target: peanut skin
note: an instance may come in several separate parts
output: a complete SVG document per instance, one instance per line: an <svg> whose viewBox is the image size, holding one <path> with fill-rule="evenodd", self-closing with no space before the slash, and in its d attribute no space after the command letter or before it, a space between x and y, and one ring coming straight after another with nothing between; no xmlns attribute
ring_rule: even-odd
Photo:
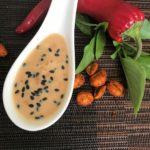
<svg viewBox="0 0 150 150"><path fill-rule="evenodd" d="M76 100L78 105L85 107L91 105L94 100L94 98L92 94L93 93L87 92L81 92L77 94L77 96Z"/></svg>
<svg viewBox="0 0 150 150"><path fill-rule="evenodd" d="M90 78L90 82L91 86L98 88L98 87L102 86L106 83L107 79L107 74L105 70L103 70L95 74Z"/></svg>
<svg viewBox="0 0 150 150"><path fill-rule="evenodd" d="M124 87L120 82L113 80L112 79L108 85L107 84L107 89L112 96L119 97L124 96L125 92L125 88Z"/></svg>
<svg viewBox="0 0 150 150"><path fill-rule="evenodd" d="M5 47L1 42L0 45L0 57L5 57L8 53L7 49Z"/></svg>
<svg viewBox="0 0 150 150"><path fill-rule="evenodd" d="M90 76L94 75L97 71L98 69L98 63L92 63L94 64L90 64L86 69L86 73Z"/></svg>
<svg viewBox="0 0 150 150"><path fill-rule="evenodd" d="M95 91L94 95L94 99L97 100L101 99L105 93L106 89L106 85L105 85L101 87Z"/></svg>
<svg viewBox="0 0 150 150"><path fill-rule="evenodd" d="M84 85L85 81L85 77L81 74L77 74L75 77L74 85L74 89L75 89L79 88Z"/></svg>

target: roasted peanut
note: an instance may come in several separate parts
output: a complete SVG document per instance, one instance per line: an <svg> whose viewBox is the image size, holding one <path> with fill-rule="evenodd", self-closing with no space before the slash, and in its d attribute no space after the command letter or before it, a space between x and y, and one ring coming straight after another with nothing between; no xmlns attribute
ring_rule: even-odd
<svg viewBox="0 0 150 150"><path fill-rule="evenodd" d="M77 74L75 77L74 85L74 89L80 88L80 87L84 85L85 81L85 79L83 75L81 74Z"/></svg>
<svg viewBox="0 0 150 150"><path fill-rule="evenodd" d="M90 64L86 69L86 73L90 76L94 75L98 69L98 63L92 63L94 64Z"/></svg>
<svg viewBox="0 0 150 150"><path fill-rule="evenodd" d="M100 88L95 90L94 97L95 100L101 99L104 94L106 90L106 85L105 85L101 87Z"/></svg>
<svg viewBox="0 0 150 150"><path fill-rule="evenodd" d="M84 107L87 106L91 105L94 100L94 98L92 94L93 93L87 92L81 92L77 94L77 99L76 97L77 104Z"/></svg>
<svg viewBox="0 0 150 150"><path fill-rule="evenodd" d="M110 82L107 86L107 88L110 94L116 97L123 96L124 96L125 92L125 88L124 87L120 82L114 80L110 81Z"/></svg>
<svg viewBox="0 0 150 150"><path fill-rule="evenodd" d="M96 88L102 86L106 83L107 78L107 74L105 70L103 70L95 74L90 78L90 82L91 86L96 87Z"/></svg>
<svg viewBox="0 0 150 150"><path fill-rule="evenodd" d="M5 47L1 42L0 45L0 57L5 57L8 53L7 49Z"/></svg>

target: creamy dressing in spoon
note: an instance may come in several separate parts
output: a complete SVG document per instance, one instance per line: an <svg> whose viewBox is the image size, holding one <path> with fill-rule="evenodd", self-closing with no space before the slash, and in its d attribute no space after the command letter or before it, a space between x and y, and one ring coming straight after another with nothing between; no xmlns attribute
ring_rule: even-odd
<svg viewBox="0 0 150 150"><path fill-rule="evenodd" d="M65 40L61 35L57 34L52 34L43 40L32 52L27 58L21 66L16 76L14 84L13 93L13 101L18 113L23 117L29 121L37 121L47 119L58 110L65 96L65 92L68 87L69 64L68 57L68 51L67 46Z"/></svg>

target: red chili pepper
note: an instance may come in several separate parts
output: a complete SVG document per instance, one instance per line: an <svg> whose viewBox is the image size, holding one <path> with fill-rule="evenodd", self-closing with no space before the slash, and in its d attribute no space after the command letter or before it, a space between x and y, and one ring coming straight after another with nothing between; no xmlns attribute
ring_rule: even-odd
<svg viewBox="0 0 150 150"><path fill-rule="evenodd" d="M108 31L111 37L115 40L119 42L123 41L122 40L121 34L131 27L135 22L144 20L144 13L134 6L122 0L79 0L78 5L78 12L86 14L94 18L98 21L104 21L109 22L109 27ZM29 14L26 18L21 24L21 25L17 27L16 32L19 33L23 33L27 31L32 28L35 24L43 19L48 9L51 2L51 0L41 0L34 8Z"/></svg>
<svg viewBox="0 0 150 150"><path fill-rule="evenodd" d="M111 37L115 40L119 42L123 41L122 40L122 38L121 34L131 27L135 22L142 21L144 20L144 13L134 6L122 0L79 0L78 7L78 12L86 14L94 18L98 21L104 21L109 22L109 26L108 31Z"/></svg>
<svg viewBox="0 0 150 150"><path fill-rule="evenodd" d="M28 31L35 26L41 21L43 20L47 12L51 2L51 0L41 0L31 11L27 16L23 22L16 28L16 33L24 33Z"/></svg>
<svg viewBox="0 0 150 150"><path fill-rule="evenodd" d="M108 31L113 40L117 41L118 42L122 42L123 40L122 33L123 33L129 29L130 29L132 25L137 22L144 21L144 13L141 11L136 7L130 4L123 0L79 0L78 5L78 12L86 14L94 18L99 22L104 21L109 23ZM45 15L48 9L51 2L51 0L41 0L41 2L34 8L23 22L16 30L17 33L23 33L29 30L42 19ZM139 57L142 51L142 42L139 34L137 34L140 30L140 25L137 29L136 33L133 38L134 38L135 41L137 46L137 50L138 52L135 58L136 59Z"/></svg>

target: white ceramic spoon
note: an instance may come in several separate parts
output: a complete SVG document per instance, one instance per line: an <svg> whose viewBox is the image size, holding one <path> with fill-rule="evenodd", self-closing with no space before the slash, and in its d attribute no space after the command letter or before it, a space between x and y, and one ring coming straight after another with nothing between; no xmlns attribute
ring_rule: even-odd
<svg viewBox="0 0 150 150"><path fill-rule="evenodd" d="M51 6L45 19L41 27L37 33L27 46L25 48L15 62L11 68L6 78L3 89L3 101L5 109L9 117L14 124L19 127L25 130L31 131L35 131L44 129L50 126L56 122L63 114L67 108L71 98L73 90L73 86L75 71L75 58L74 54L75 50L74 45L74 34L75 20L77 4L78 0L53 0L51 4ZM48 121L44 123L39 125L24 121L24 120L16 111L12 96L12 90L14 86L14 81L18 70L24 61L36 46L44 39L49 35L55 33L57 33L62 35L65 39L66 40L69 51L69 64L70 62L69 84L68 88L66 91L66 95L65 100L60 107L56 114L52 117Z"/></svg>

